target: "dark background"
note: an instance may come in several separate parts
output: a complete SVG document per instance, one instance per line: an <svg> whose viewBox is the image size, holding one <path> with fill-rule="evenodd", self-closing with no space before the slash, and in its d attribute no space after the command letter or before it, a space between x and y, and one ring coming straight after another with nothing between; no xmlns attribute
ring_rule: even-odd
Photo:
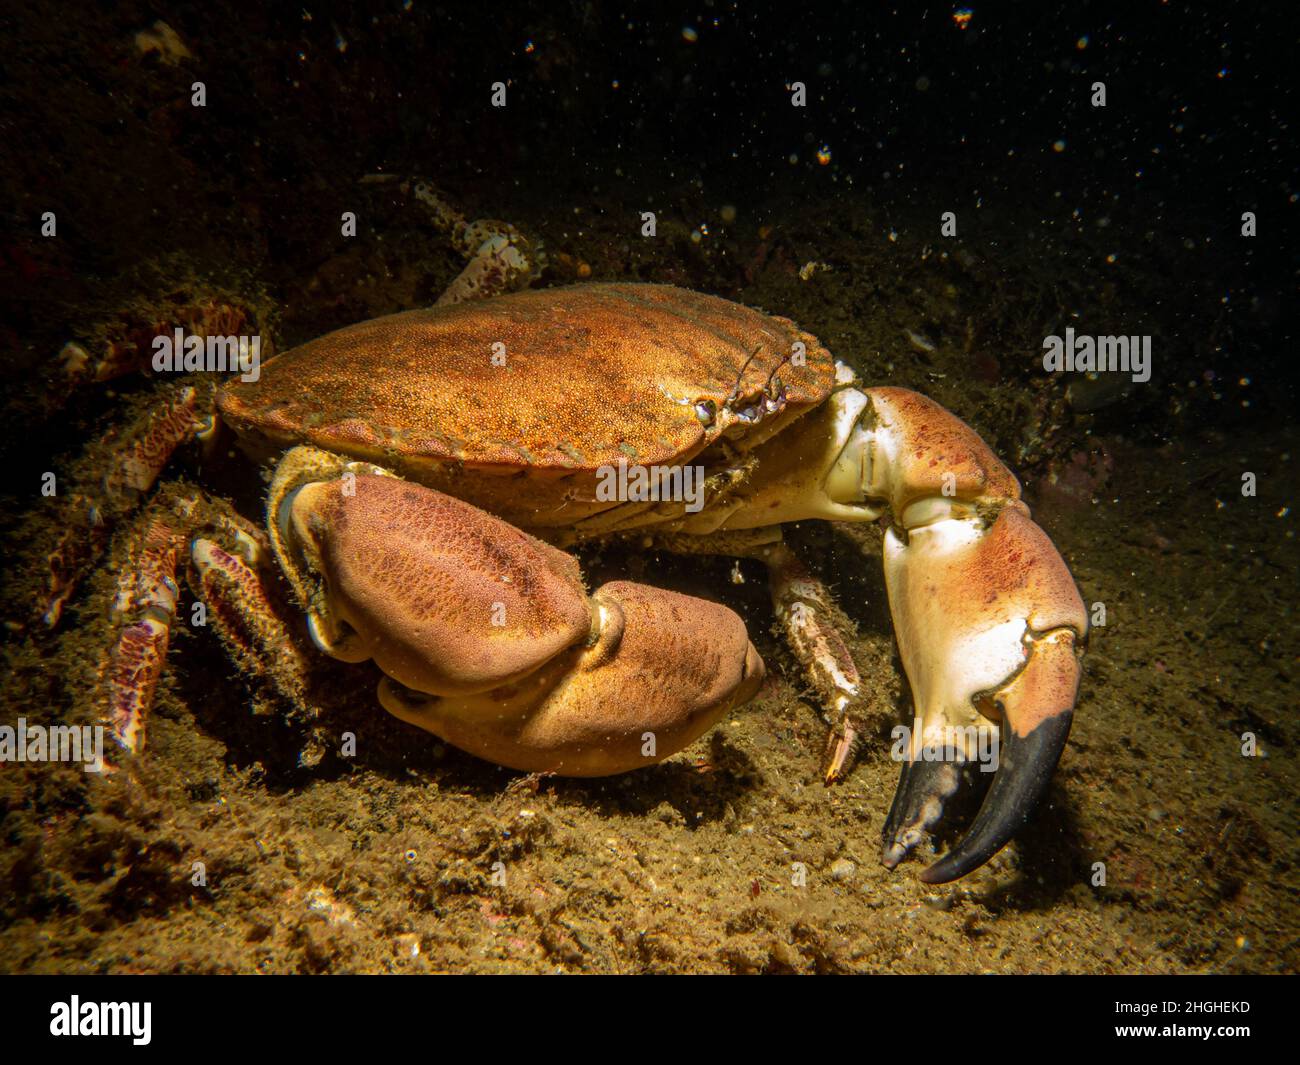
<svg viewBox="0 0 1300 1065"><path fill-rule="evenodd" d="M321 213L347 209L358 178L373 172L432 175L473 210L506 218L576 199L631 214L692 188L714 201L742 203L755 223L800 208L869 198L881 215L959 211L964 241L993 253L1011 237L1109 229L1118 252L1155 251L1145 270L1176 275L1184 298L1216 319L1215 334L1190 371L1271 382L1253 401L1286 414L1293 402L1297 186L1294 140L1297 16L1294 4L978 4L962 29L954 5L662 3L369 4L6 5L0 61L0 178L8 203L0 233L0 357L20 368L38 366L57 351L73 312L93 299L101 282L160 246L183 244L199 258L239 260L275 279L308 274L322 257L311 236ZM132 35L163 18L198 57L175 67L131 49ZM60 211L59 247L32 235L51 203ZM187 86L197 77L207 83L208 108L189 107ZM1243 210L1257 212L1259 237L1239 236ZM508 83L508 107L489 106L494 81ZM806 84L807 107L791 107L787 84ZM1091 107L1091 84L1105 81L1109 106ZM1240 406L1226 403L1209 416L1239 419Z"/></svg>

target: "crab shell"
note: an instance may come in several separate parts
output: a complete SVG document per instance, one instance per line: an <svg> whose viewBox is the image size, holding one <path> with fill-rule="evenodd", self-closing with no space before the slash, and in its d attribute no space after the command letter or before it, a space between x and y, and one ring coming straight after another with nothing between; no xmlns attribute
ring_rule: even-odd
<svg viewBox="0 0 1300 1065"><path fill-rule="evenodd" d="M221 415L255 457L267 458L296 443L381 464L410 480L444 491L528 529L569 526L611 505L597 500L598 470L622 463L650 466L684 465L725 441L740 451L749 451L828 398L836 377L832 357L818 340L791 323L716 297L652 284L592 284L568 288L528 291L490 301L395 314L339 330L269 359L256 382L230 382L217 397ZM772 403L773 382L780 383L781 401Z"/></svg>

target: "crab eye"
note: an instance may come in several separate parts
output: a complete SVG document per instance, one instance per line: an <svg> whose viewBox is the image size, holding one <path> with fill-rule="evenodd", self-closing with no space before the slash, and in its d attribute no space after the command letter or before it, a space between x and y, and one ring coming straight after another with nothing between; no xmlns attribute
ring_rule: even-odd
<svg viewBox="0 0 1300 1065"><path fill-rule="evenodd" d="M703 426L708 427L712 425L716 417L717 406L713 400L703 400L696 403L694 407L694 411L697 418Z"/></svg>

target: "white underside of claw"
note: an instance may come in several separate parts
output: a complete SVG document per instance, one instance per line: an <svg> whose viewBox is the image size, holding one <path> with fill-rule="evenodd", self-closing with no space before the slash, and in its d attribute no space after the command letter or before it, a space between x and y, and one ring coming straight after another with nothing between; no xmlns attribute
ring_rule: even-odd
<svg viewBox="0 0 1300 1065"><path fill-rule="evenodd" d="M885 534L884 564L903 662L913 687L916 712L922 724L921 735L913 736L913 748L952 739L947 730L992 724L974 705L975 696L998 690L1023 667L1027 654L1027 619L1007 610L982 617L977 624L971 624L960 604L947 601L946 595L962 592L935 578L974 548L983 533L974 519L943 519L910 531L906 544L894 529Z"/></svg>

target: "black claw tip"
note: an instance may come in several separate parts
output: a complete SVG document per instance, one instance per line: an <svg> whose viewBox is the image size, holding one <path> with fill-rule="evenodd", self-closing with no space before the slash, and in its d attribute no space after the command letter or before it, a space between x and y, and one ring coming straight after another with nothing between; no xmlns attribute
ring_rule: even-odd
<svg viewBox="0 0 1300 1065"><path fill-rule="evenodd" d="M999 767L978 815L965 836L955 847L919 876L927 884L942 884L958 879L982 865L1016 835L1032 816L1047 787L1069 734L1073 713L1066 712L1046 719L1024 737L1015 736L1004 720Z"/></svg>
<svg viewBox="0 0 1300 1065"><path fill-rule="evenodd" d="M941 816L946 802L958 789L961 783L961 765L955 759L903 762L900 779L882 834L882 863L892 870L923 837L926 830L936 823Z"/></svg>

